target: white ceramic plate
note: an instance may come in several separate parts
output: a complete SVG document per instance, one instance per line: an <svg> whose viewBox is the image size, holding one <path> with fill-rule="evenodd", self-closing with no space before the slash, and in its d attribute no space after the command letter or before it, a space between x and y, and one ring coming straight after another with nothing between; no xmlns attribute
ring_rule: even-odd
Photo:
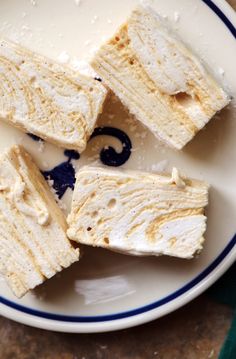
<svg viewBox="0 0 236 359"><path fill-rule="evenodd" d="M125 256L98 249L85 248L82 260L21 300L16 300L2 280L0 291L0 314L26 324L46 329L69 332L92 332L107 331L129 327L152 320L173 311L191 300L212 284L232 264L236 257L235 217L236 209L236 148L235 144L236 132L236 103L234 102L215 119L181 152L175 152L164 147L146 130L133 119L128 114L117 100L113 99L107 106L99 124L122 129L132 141L133 149L130 158L123 167L153 171L160 169L169 169L174 165L190 176L205 180L212 184L208 213L209 217L205 248L199 258L189 261L166 258L137 258ZM0 0L0 31L5 35L49 56L70 62L74 66L81 67L96 46L109 36L124 19L137 1L87 0L76 1L72 0ZM236 95L236 73L235 69L236 47L236 16L232 9L222 0L155 0L151 3L161 14L166 16L180 34L208 64L218 78L232 95ZM0 123L0 151L14 143L23 143L36 160L42 170L49 170L68 160L60 149L47 144L43 145L27 136ZM112 137L100 136L90 142L86 151L79 160L70 159L66 168L73 172L71 164L78 168L84 164L98 160L101 149L106 145L113 145L119 152L121 148L120 142ZM62 198L68 209L72 191L68 189ZM63 181L71 181L71 176L69 171Z"/></svg>

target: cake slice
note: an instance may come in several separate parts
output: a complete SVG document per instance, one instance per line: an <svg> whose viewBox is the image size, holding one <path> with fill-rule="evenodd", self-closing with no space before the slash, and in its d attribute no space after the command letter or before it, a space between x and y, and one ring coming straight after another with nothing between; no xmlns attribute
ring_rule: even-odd
<svg viewBox="0 0 236 359"><path fill-rule="evenodd" d="M172 175L161 175L132 171L111 170L106 168L84 167L77 174L77 179L72 204L72 210L67 220L69 227L67 234L70 239L80 243L97 247L102 247L127 254L142 255L166 255L184 258L192 258L194 254L201 251L204 240L203 235L206 229L206 218L204 214L204 208L208 203L208 184L199 181L181 178L177 169L173 169Z"/></svg>
<svg viewBox="0 0 236 359"><path fill-rule="evenodd" d="M199 130L203 128L216 112L220 110L229 103L229 97L213 78L200 61L176 36L166 25L166 22L149 7L138 6L132 13L130 17L111 39L100 48L92 61L91 65L104 81L136 117L140 121L146 126L161 140L173 148L180 150L194 137Z"/></svg>
<svg viewBox="0 0 236 359"><path fill-rule="evenodd" d="M47 279L53 276L64 268L68 267L79 259L79 249L74 249L66 235L67 226L65 218L57 204L46 182L38 169L30 157L22 147L14 146L1 156L0 161L0 272L6 280L14 293L18 297L22 297L26 292L42 283Z"/></svg>
<svg viewBox="0 0 236 359"><path fill-rule="evenodd" d="M92 78L86 77L44 57L34 53L18 45L7 40L1 39L0 45L0 119L16 127L25 132L34 134L44 139L61 147L76 150L81 152L85 149L87 141L92 133L98 116L102 110L107 91L101 83Z"/></svg>

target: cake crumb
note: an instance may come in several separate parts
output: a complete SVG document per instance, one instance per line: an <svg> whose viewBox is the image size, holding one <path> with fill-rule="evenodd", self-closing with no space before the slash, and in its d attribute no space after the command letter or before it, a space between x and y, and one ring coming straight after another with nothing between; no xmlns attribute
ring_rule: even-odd
<svg viewBox="0 0 236 359"><path fill-rule="evenodd" d="M84 42L85 46L87 46L91 44L91 40L87 40Z"/></svg>
<svg viewBox="0 0 236 359"><path fill-rule="evenodd" d="M53 184L54 186L54 180L49 179L47 180L48 184L53 191L54 191Z"/></svg>
<svg viewBox="0 0 236 359"><path fill-rule="evenodd" d="M32 6L36 6L37 5L36 0L30 0L30 2Z"/></svg>
<svg viewBox="0 0 236 359"><path fill-rule="evenodd" d="M82 74L83 74L87 76L96 77L97 75L96 73L87 61L81 60L79 60L75 58L74 57L70 63L71 67L76 71L78 71Z"/></svg>
<svg viewBox="0 0 236 359"><path fill-rule="evenodd" d="M30 29L28 25L22 25L22 30L27 31L31 30Z"/></svg>
<svg viewBox="0 0 236 359"><path fill-rule="evenodd" d="M65 211L67 208L65 204L64 204L57 196L56 201L61 210Z"/></svg>
<svg viewBox="0 0 236 359"><path fill-rule="evenodd" d="M224 76L225 75L225 71L221 66L220 68L219 66L218 71L221 76Z"/></svg>
<svg viewBox="0 0 236 359"><path fill-rule="evenodd" d="M44 151L45 147L45 142L42 140L41 140L37 143L39 143L38 151L41 153Z"/></svg>
<svg viewBox="0 0 236 359"><path fill-rule="evenodd" d="M180 19L180 15L178 11L175 11L174 14L174 20L177 24L178 23Z"/></svg>
<svg viewBox="0 0 236 359"><path fill-rule="evenodd" d="M94 24L98 19L98 15L94 15L93 19L91 20L91 24Z"/></svg>
<svg viewBox="0 0 236 359"><path fill-rule="evenodd" d="M61 63L65 64L69 62L70 58L70 57L66 51L63 51L63 53L62 51L58 57L58 61Z"/></svg>
<svg viewBox="0 0 236 359"><path fill-rule="evenodd" d="M154 172L162 172L166 171L168 164L168 160L163 160L159 162L155 164L154 164L151 166L151 170Z"/></svg>

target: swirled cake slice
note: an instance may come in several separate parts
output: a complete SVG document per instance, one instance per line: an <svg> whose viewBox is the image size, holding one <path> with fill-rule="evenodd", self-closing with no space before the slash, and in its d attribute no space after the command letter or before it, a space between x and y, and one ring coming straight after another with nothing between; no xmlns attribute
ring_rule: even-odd
<svg viewBox="0 0 236 359"><path fill-rule="evenodd" d="M74 71L9 41L2 39L0 42L0 119L10 124L19 128L20 130L34 134L61 147L72 149L82 152L85 149L87 141L92 133L98 116L102 110L107 91L102 84L92 78L81 75Z"/></svg>
<svg viewBox="0 0 236 359"><path fill-rule="evenodd" d="M70 239L84 244L106 248L128 254L143 255L166 255L189 259L202 249L204 240L203 235L206 229L206 218L204 214L204 208L208 203L208 184L199 181L181 178L178 172L174 167L172 176L152 174L142 172L114 170L92 167L84 167L77 174L77 178L72 205L72 210L67 219L69 226L67 233Z"/></svg>
<svg viewBox="0 0 236 359"><path fill-rule="evenodd" d="M139 6L132 13L128 20L117 32L112 38L99 49L91 64L95 70L127 107L136 118L149 128L156 136L168 145L177 149L182 149L196 134L199 130L203 128L216 112L220 110L229 103L229 97L203 66L199 59L167 28L165 21L154 12L151 8Z"/></svg>
<svg viewBox="0 0 236 359"><path fill-rule="evenodd" d="M42 283L48 278L50 278L79 259L79 250L73 247L66 235L67 225L64 215L56 203L52 193L43 177L31 158L22 147L14 146L0 157L0 272L6 280L14 293L17 297L21 297L29 290Z"/></svg>

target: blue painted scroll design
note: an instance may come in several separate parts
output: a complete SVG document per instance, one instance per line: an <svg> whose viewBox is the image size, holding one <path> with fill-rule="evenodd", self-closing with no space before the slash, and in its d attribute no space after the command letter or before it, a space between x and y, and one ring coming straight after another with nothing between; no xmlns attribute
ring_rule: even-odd
<svg viewBox="0 0 236 359"><path fill-rule="evenodd" d="M121 142L122 146L121 152L117 152L113 147L109 146L101 150L100 155L100 159L103 164L109 166L113 167L117 167L121 166L126 163L129 159L131 155L132 149L132 144L130 139L128 135L123 131L117 128L104 126L104 127L96 127L90 139L91 140L98 136L106 135L107 136L111 136L117 138ZM65 150L64 153L65 157L67 157L67 161L63 162L52 169L47 171L41 171L46 180L52 180L52 185L59 199L63 197L68 188L74 191L75 177L75 169L73 165L72 160L79 160L80 155L77 151L71 150ZM35 141L43 141L42 139L35 135L27 134Z"/></svg>

